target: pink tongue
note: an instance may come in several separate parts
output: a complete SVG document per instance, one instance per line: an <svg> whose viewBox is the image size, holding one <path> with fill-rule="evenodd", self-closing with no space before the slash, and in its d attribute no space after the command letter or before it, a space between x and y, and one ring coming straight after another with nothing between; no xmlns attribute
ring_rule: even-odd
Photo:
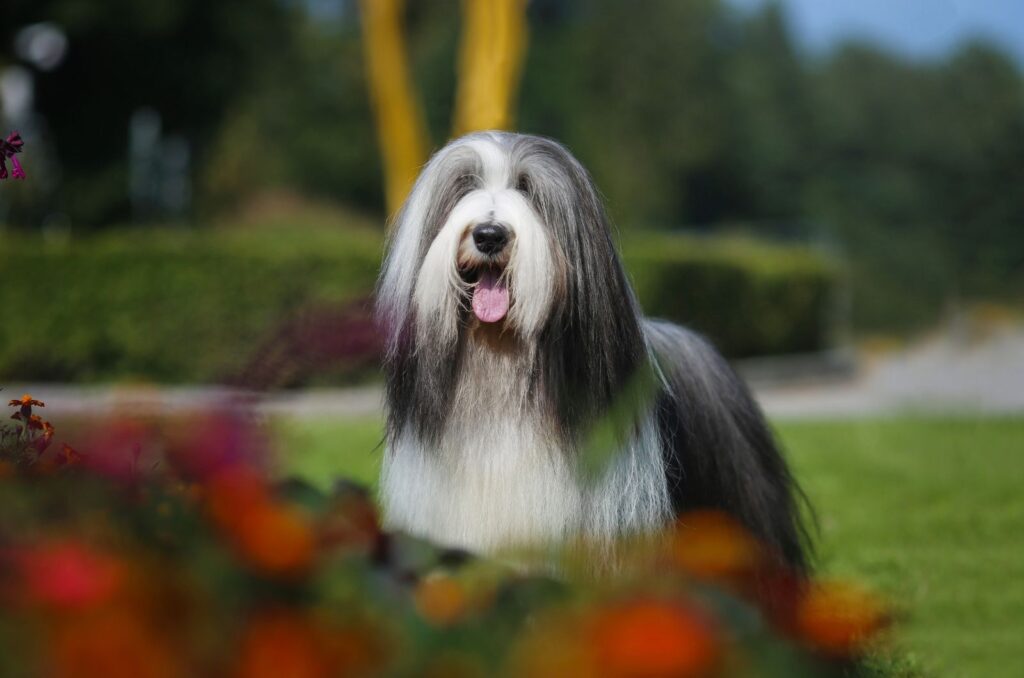
<svg viewBox="0 0 1024 678"><path fill-rule="evenodd" d="M489 270L482 273L473 292L472 307L477 318L483 322L491 323L500 321L506 316L509 306L509 295L507 287L503 281L499 282L498 277L494 272Z"/></svg>

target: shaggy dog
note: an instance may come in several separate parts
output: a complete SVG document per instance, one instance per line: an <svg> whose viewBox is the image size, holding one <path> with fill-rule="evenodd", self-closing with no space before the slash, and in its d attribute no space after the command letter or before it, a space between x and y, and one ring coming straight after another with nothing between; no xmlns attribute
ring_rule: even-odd
<svg viewBox="0 0 1024 678"><path fill-rule="evenodd" d="M607 215L589 174L564 146L544 137L486 131L455 140L435 154L423 170L393 227L377 292L377 314L386 336L387 451L380 482L387 526L478 553L582 538L608 544L621 536L657 532L685 511L708 507L730 513L788 564L800 570L806 567L805 536L795 499L798 491L762 414L745 385L707 341L681 326L644 318L617 253Z"/></svg>

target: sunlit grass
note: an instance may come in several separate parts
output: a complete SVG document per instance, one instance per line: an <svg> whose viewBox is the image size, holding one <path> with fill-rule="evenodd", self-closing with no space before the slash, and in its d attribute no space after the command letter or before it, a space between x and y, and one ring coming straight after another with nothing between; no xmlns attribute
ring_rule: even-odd
<svg viewBox="0 0 1024 678"><path fill-rule="evenodd" d="M375 489L383 452L383 425L378 419L305 420L281 420L276 423L276 433L280 448L283 452L279 461L285 474L299 477L322 489L328 489L336 478L342 477L368 486Z"/></svg>
<svg viewBox="0 0 1024 678"><path fill-rule="evenodd" d="M907 613L901 641L917 664L942 676L1024 676L1020 639L1024 637L1024 497L1024 418L1007 419L919 419L781 424L779 428L799 476L816 507L821 523L820 562L827 572L858 577L888 593Z"/></svg>
<svg viewBox="0 0 1024 678"><path fill-rule="evenodd" d="M1024 676L1019 644L1024 635L1024 518L1024 418L986 419L903 418L838 422L784 422L776 424L797 474L816 508L821 526L819 545L820 565L826 573L853 577L886 592L907 615L898 638L906 663L943 676ZM283 468L324 487L340 474L374 486L382 454L380 421L362 419L281 423L279 431L289 453Z"/></svg>

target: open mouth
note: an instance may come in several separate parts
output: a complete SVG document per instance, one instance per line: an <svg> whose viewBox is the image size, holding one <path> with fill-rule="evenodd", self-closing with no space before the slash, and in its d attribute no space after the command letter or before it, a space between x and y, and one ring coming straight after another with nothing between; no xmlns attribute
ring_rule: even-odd
<svg viewBox="0 0 1024 678"><path fill-rule="evenodd" d="M474 314L482 323L495 323L504 319L509 311L510 301L510 295L504 268L492 265L486 265L463 272L463 276L472 286L471 308Z"/></svg>

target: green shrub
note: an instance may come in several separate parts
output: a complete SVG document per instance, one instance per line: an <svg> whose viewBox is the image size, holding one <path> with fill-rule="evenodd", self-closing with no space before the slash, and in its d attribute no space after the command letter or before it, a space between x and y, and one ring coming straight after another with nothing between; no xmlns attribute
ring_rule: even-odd
<svg viewBox="0 0 1024 678"><path fill-rule="evenodd" d="M649 315L683 323L707 335L727 356L734 357L817 351L828 347L834 331L834 315L840 271L834 262L805 248L772 246L736 238L712 239L662 234L646 234L629 240L625 248L625 258L644 310Z"/></svg>
<svg viewBox="0 0 1024 678"><path fill-rule="evenodd" d="M379 264L380 240L375 230L229 232L149 231L114 232L97 238L59 243L42 242L36 239L6 239L0 261L0 304L9 318L20 320L0 324L0 378L47 380L145 379L170 382L221 380L241 369L276 327L313 303L345 304L370 290Z"/></svg>
<svg viewBox="0 0 1024 678"><path fill-rule="evenodd" d="M257 227L205 230L166 229L110 231L101 236L63 241L9 235L0 239L0 305L8 321L0 323L0 380L84 381L138 379L165 382L217 382L238 374L273 338L277 329L311 307L338 307L370 294L378 270L382 245L381 231L367 224L308 219L302 225L266 222ZM710 241L646 234L630 239L624 252L644 307L649 314L683 322L709 335L730 356L818 350L828 341L826 317L836 278L834 269L817 256L804 251L736 241Z"/></svg>

